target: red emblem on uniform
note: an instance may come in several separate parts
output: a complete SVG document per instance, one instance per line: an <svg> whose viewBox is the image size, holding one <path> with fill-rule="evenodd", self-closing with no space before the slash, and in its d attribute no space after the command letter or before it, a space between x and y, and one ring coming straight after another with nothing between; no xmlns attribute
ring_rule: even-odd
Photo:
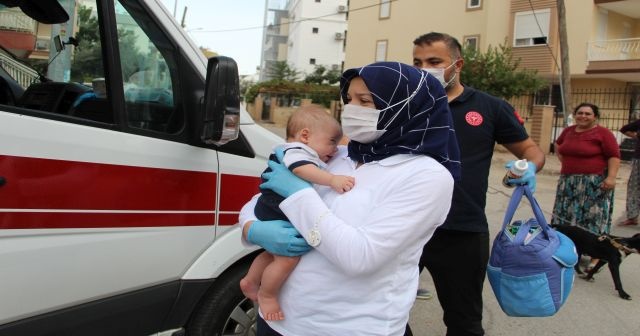
<svg viewBox="0 0 640 336"><path fill-rule="evenodd" d="M468 124L474 126L478 126L482 124L483 120L483 118L481 114L475 111L470 111L465 115L465 119Z"/></svg>
<svg viewBox="0 0 640 336"><path fill-rule="evenodd" d="M517 110L514 110L515 117L517 118L518 122L522 125L524 125L525 121L520 115Z"/></svg>

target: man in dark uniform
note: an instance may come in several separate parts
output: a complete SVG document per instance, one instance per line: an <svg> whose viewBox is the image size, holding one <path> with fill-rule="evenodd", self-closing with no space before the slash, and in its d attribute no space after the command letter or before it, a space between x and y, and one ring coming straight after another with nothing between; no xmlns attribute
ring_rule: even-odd
<svg viewBox="0 0 640 336"><path fill-rule="evenodd" d="M489 254L490 239L485 209L489 173L495 142L500 143L519 159L527 159L529 165L527 173L514 183L525 183L535 190L535 173L542 168L546 157L537 144L530 138L518 119L513 107L503 100L461 84L460 73L464 63L459 42L447 34L433 32L418 37L414 42L413 57L415 66L423 69L438 78L445 88L461 153L462 169L462 179L455 182L451 208L445 223L437 229L434 235L425 246L420 263L420 269L426 267L431 274L444 313L443 320L447 327L447 336L470 335L483 335L482 320L482 294Z"/></svg>

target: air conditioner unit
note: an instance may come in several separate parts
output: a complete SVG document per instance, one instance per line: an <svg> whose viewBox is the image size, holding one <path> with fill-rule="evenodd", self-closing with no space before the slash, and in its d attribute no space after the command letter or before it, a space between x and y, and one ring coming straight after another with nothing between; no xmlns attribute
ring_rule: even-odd
<svg viewBox="0 0 640 336"><path fill-rule="evenodd" d="M343 13L347 12L347 6L343 5L339 5L341 6L338 6L338 13Z"/></svg>
<svg viewBox="0 0 640 336"><path fill-rule="evenodd" d="M344 38L344 34L339 32L337 33L335 33L335 40L343 40Z"/></svg>

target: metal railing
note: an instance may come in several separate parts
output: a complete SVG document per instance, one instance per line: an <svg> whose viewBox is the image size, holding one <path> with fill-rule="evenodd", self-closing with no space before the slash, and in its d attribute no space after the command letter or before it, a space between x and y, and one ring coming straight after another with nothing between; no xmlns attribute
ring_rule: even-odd
<svg viewBox="0 0 640 336"><path fill-rule="evenodd" d="M0 29L10 30L17 31L22 31L34 33L37 28L37 22L25 15L20 11L11 9L0 12Z"/></svg>
<svg viewBox="0 0 640 336"><path fill-rule="evenodd" d="M17 81L19 85L26 89L26 88L37 80L39 76L37 71L15 60L10 56L0 51L0 66L11 75L11 77Z"/></svg>
<svg viewBox="0 0 640 336"><path fill-rule="evenodd" d="M640 59L640 38L630 38L628 39L618 39L598 41L593 41L587 42L587 60L590 61L624 60L635 59Z"/></svg>

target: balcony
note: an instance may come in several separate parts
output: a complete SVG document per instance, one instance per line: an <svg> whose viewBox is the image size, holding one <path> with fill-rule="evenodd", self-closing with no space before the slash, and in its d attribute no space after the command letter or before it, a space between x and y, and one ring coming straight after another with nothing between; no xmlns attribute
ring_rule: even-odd
<svg viewBox="0 0 640 336"><path fill-rule="evenodd" d="M640 72L640 38L630 38L628 39L619 39L588 42L587 51L587 58L588 64L586 72L591 74L602 73L617 73L621 74L628 73L636 73Z"/></svg>
<svg viewBox="0 0 640 336"><path fill-rule="evenodd" d="M634 38L630 39L623 39L588 42L588 61L603 61L626 60L634 59L636 60L640 60L640 38Z"/></svg>
<svg viewBox="0 0 640 336"><path fill-rule="evenodd" d="M19 9L10 8L0 12L0 45L9 50L15 55L22 58L28 57L34 49L36 41L37 22L23 14Z"/></svg>

